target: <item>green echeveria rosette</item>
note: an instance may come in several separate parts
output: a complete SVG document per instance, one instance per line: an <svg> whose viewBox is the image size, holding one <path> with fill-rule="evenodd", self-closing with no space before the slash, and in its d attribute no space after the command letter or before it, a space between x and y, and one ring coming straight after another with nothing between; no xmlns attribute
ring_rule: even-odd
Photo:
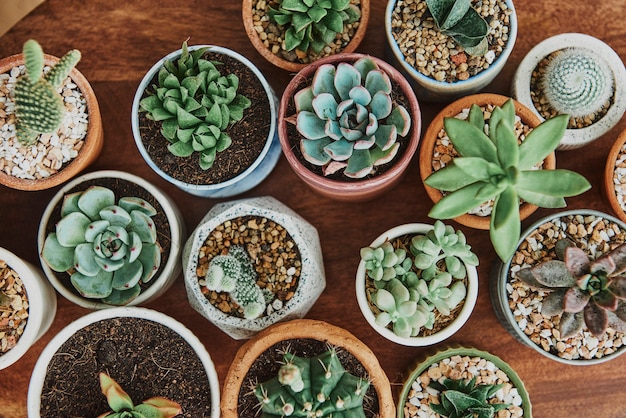
<svg viewBox="0 0 626 418"><path fill-rule="evenodd" d="M62 219L56 224L55 232L48 233L42 249L42 258L51 269L57 272L67 272L71 274L71 283L82 296L88 298L99 299L104 303L114 305L125 305L141 293L140 283L147 283L158 270L161 260L161 248L157 241L156 226L152 218L156 213L156 209L143 199L131 197L123 197L116 204L114 192L104 187L94 185L83 192L72 193L65 196L61 208Z"/></svg>

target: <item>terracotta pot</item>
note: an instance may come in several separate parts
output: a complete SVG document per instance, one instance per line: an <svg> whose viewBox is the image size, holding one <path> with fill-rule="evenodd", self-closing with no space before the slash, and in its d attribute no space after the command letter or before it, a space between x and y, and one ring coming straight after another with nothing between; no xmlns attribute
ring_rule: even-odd
<svg viewBox="0 0 626 418"><path fill-rule="evenodd" d="M278 122L278 132L281 146L287 160L295 172L307 185L320 194L333 199L345 201L361 201L370 200L386 192L399 183L417 149L421 132L421 116L419 104L411 87L405 78L394 68L383 60L370 56L382 70L388 74L392 81L398 84L407 100L407 108L412 120L411 130L402 141L407 143L406 148L391 161L392 166L386 172L366 179L351 181L345 181L326 178L308 169L294 152L288 136L286 117L291 116L287 113L295 93L306 86L319 66L326 64L336 65L341 62L352 63L368 55L354 53L352 54L339 54L319 60L309 65L294 76L285 89L280 104Z"/></svg>
<svg viewBox="0 0 626 418"><path fill-rule="evenodd" d="M604 180L604 188L605 196L615 215L624 222L626 222L626 214L616 193L616 185L614 179L614 174L616 170L616 162L626 141L626 128L620 134L610 149L605 165Z"/></svg>
<svg viewBox="0 0 626 418"><path fill-rule="evenodd" d="M99 106L94 91L84 75L74 68L69 75L73 82L78 86L86 101L89 121L84 144L77 156L59 171L49 177L41 179L23 179L9 175L0 170L0 184L19 190L30 191L49 189L65 182L74 177L97 159L103 147L103 130ZM0 60L0 74L8 72L15 67L24 64L23 54L17 54ZM44 63L48 66L54 66L60 59L44 53Z"/></svg>
<svg viewBox="0 0 626 418"><path fill-rule="evenodd" d="M222 418L238 418L238 399L241 389L246 391L250 389L241 387L247 372L257 357L278 342L289 339L309 338L324 342L340 348L349 352L362 363L366 370L378 396L380 418L392 418L396 414L389 381L373 352L363 343L346 330L322 321L304 319L300 319L274 325L259 333L240 348L236 354L225 378L222 394L221 413Z"/></svg>
<svg viewBox="0 0 626 418"><path fill-rule="evenodd" d="M438 133L444 128L443 122L445 117L454 117L464 109L469 109L473 103L479 106L490 104L501 106L510 98L505 96L488 93L482 93L461 98L446 106L432 121L425 132L420 151L419 165L422 182L433 172L431 161ZM469 214L465 214L453 219L461 224L473 228L486 230L490 229L490 217ZM523 123L533 128L539 125L541 121L530 109L515 100L516 115L520 117ZM523 203L520 207L520 217L522 221L532 214L538 207L527 203ZM435 204L444 196L440 191L424 184L427 193ZM543 169L556 169L556 159L553 151L544 161Z"/></svg>
<svg viewBox="0 0 626 418"><path fill-rule="evenodd" d="M248 36L255 49L268 61L274 65L289 72L298 72L309 64L289 61L280 57L272 52L269 48L265 46L254 26L252 10L254 0L243 0L242 9L242 16L245 29ZM370 0L361 0L360 8L361 12L361 19L357 30L349 43L341 52L344 53L351 53L355 51L363 39L368 25L370 10Z"/></svg>

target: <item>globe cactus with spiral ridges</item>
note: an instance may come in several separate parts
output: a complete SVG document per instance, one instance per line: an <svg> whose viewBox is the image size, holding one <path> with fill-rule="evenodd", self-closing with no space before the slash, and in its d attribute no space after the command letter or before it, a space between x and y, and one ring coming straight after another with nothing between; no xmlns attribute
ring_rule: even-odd
<svg viewBox="0 0 626 418"><path fill-rule="evenodd" d="M64 100L58 89L82 56L78 50L71 50L58 61L48 72L44 74L44 54L40 44L32 38L23 44L23 51L26 73L18 79L14 87L16 124L16 134L18 142L26 146L34 144L37 140L40 134L56 131L62 123L65 112Z"/></svg>
<svg viewBox="0 0 626 418"><path fill-rule="evenodd" d="M351 64L343 62L335 66L331 64L323 64L315 72L311 85L297 92L294 96L297 115L290 116L287 121L295 124L299 133L304 137L300 143L300 149L304 158L310 163L322 167L324 175L328 176L341 170L345 176L352 178L362 178L372 173L376 166L390 162L397 154L400 144L397 140L398 136L405 137L409 132L411 125L411 119L407 110L392 99L392 84L388 75L369 57L364 57Z"/></svg>
<svg viewBox="0 0 626 418"><path fill-rule="evenodd" d="M114 305L126 305L141 293L140 282L147 283L157 273L161 260L161 248L157 240L156 226L152 218L157 213L155 208L143 199L132 197L122 197L116 204L114 192L102 186L92 186L82 192L70 193L64 197L61 209L61 220L56 224L55 231L48 234L44 242L41 256L48 266L56 272L67 272L71 274L71 283L83 297L99 299L104 303Z"/></svg>

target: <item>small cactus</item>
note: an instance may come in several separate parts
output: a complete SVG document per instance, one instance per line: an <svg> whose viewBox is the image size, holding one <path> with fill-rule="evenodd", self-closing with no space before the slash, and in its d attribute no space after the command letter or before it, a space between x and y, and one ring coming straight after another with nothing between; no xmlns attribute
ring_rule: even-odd
<svg viewBox="0 0 626 418"><path fill-rule="evenodd" d="M468 382L461 380L446 378L441 383L433 379L427 386L440 392L439 398L440 403L429 403L431 409L442 417L453 418L493 418L498 411L508 408L511 405L503 403L493 403L489 401L504 384L476 384L476 376Z"/></svg>
<svg viewBox="0 0 626 418"><path fill-rule="evenodd" d="M16 128L17 139L22 144L27 146L35 143L41 133L55 132L61 124L65 113L64 101L58 89L82 56L78 50L73 50L67 53L48 73L44 75L44 53L39 43L32 39L25 42L23 49L26 70L26 74L18 79L14 87L15 103L15 112L17 121Z"/></svg>

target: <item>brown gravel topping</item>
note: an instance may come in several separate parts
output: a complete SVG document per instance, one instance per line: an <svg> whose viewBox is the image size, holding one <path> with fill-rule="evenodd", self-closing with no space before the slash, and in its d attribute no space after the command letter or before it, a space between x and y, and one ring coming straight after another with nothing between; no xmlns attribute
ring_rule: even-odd
<svg viewBox="0 0 626 418"><path fill-rule="evenodd" d="M21 280L16 272L8 266L4 260L0 260L0 356L14 347L21 336L27 323L29 305L26 291Z"/></svg>
<svg viewBox="0 0 626 418"><path fill-rule="evenodd" d="M619 153L616 159L615 165L615 169L613 173L613 179L616 196L622 210L626 212L626 143L621 148Z"/></svg>

